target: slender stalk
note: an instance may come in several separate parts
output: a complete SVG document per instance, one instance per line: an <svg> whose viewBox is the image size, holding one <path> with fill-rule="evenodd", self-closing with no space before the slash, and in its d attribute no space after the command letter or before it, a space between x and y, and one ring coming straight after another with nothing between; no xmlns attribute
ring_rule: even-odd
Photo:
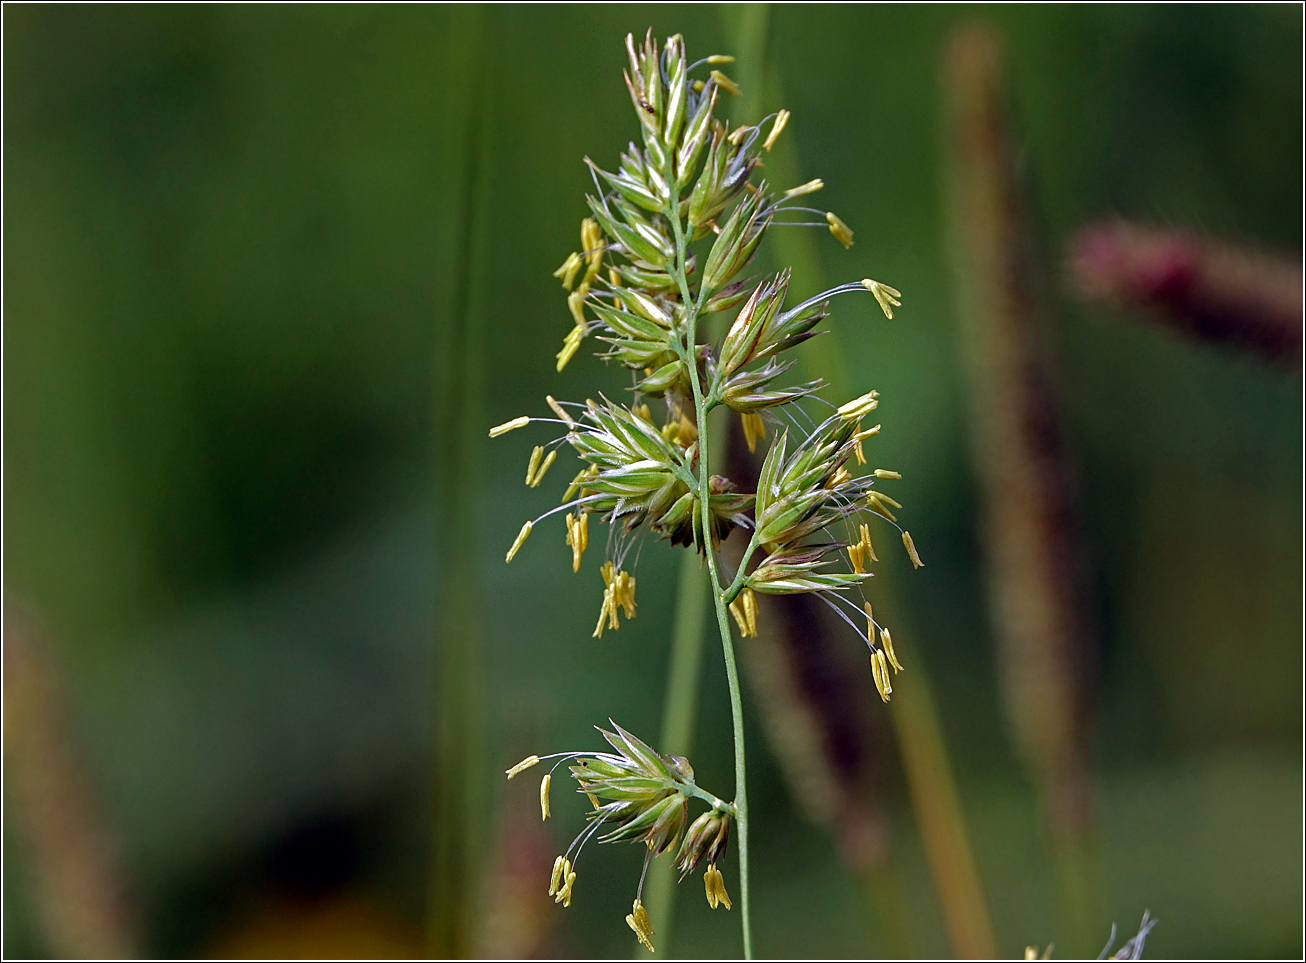
<svg viewBox="0 0 1306 963"><path fill-rule="evenodd" d="M722 596L715 557L709 548L708 556L718 628L721 637L730 693L736 776L736 795L734 803L738 825L741 919L745 959L752 959L748 861L748 818L746 784L746 769L742 705L738 674L725 603ZM704 509L705 525L709 521Z"/></svg>
<svg viewBox="0 0 1306 963"><path fill-rule="evenodd" d="M1016 128L1006 106L1007 86L1002 37L981 22L958 29L943 50L944 95L948 108L949 200L959 339L973 399L983 400L984 414L969 425L977 484L990 616L998 656L1000 688L1018 752L1035 785L1058 886L1062 946L1084 953L1091 945L1094 893L1092 781L1084 750L1085 707L1082 656L1088 638L1078 561L1081 555L1069 489L1070 468L1061 439L1054 393L1055 372L1041 337L1049 311L1039 296L1037 245L1015 157Z"/></svg>
<svg viewBox="0 0 1306 963"><path fill-rule="evenodd" d="M452 234L451 290L437 321L435 422L436 426L435 499L440 578L438 604L436 734L436 778L433 820L434 837L428 925L431 952L434 957L465 958L474 955L475 907L488 787L483 774L485 733L483 592L477 567L467 560L476 558L482 535L478 529L483 428L484 316L488 285L493 144L491 81L480 64L485 12L473 8L460 14L457 26L467 60L467 83L462 132L453 167L462 180L461 203Z"/></svg>
<svg viewBox="0 0 1306 963"><path fill-rule="evenodd" d="M708 465L710 456L710 430L707 415L715 403L715 383L705 400L695 357L697 320L709 292L703 287L696 302L691 296L685 269L688 244L681 222L680 193L682 186L678 181L671 190L667 212L673 229L677 254L674 269L686 312L686 331L682 359L690 375L698 432L698 472L697 487L701 529L718 627L722 642L731 706L736 784L734 805L738 831L742 938L745 959L752 959L748 854L748 819L742 701L725 597L712 544L712 527Z"/></svg>
<svg viewBox="0 0 1306 963"><path fill-rule="evenodd" d="M914 646L908 672L895 682L894 702L888 713L894 730L917 825L926 850L935 889L954 952L961 957L981 958L994 956L996 944L988 907L960 803L952 761L942 734L940 718L926 669L927 653ZM810 377L824 377L833 396L848 398L863 386L853 384L836 335L812 340L801 348L800 363ZM821 290L826 287L811 236L803 230L777 232L770 241L780 262L792 266L794 278L808 290ZM793 141L781 138L768 158L768 171L777 183L796 183L802 180ZM898 601L891 575L880 584L875 608L888 614L903 638L910 640L917 635ZM782 106L785 89L776 63L769 63L765 71L769 106Z"/></svg>
<svg viewBox="0 0 1306 963"><path fill-rule="evenodd" d="M662 725L659 746L661 752L687 756L691 753L696 718L704 634L706 592L699 561L693 553L685 552L681 560ZM669 860L656 860L650 865L645 890L647 897L644 902L649 912L654 932L668 945L673 919L674 883L674 864ZM635 958L651 958L651 953L639 944Z"/></svg>

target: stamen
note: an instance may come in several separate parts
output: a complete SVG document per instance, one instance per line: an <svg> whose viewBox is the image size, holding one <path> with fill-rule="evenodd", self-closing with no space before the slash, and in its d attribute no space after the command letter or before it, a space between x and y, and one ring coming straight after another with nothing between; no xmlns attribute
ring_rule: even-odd
<svg viewBox="0 0 1306 963"><path fill-rule="evenodd" d="M891 636L888 627L881 627L880 632L880 640L888 657L889 662L893 665L895 672L902 671L902 667L896 657ZM869 614L869 603L867 603L868 612Z"/></svg>
<svg viewBox="0 0 1306 963"><path fill-rule="evenodd" d="M576 275L583 263L579 254L572 252L558 269L552 273L554 277L561 278L564 288L570 291Z"/></svg>
<svg viewBox="0 0 1306 963"><path fill-rule="evenodd" d="M540 762L541 758L537 755L530 755L517 764L505 771L508 779L510 780L516 775L534 766Z"/></svg>
<svg viewBox="0 0 1306 963"><path fill-rule="evenodd" d="M632 913L626 915L625 921L635 933L637 940L651 952L656 952L650 938L654 933L651 927L651 922L646 911L637 897L633 902Z"/></svg>
<svg viewBox="0 0 1306 963"><path fill-rule="evenodd" d="M547 455L539 466L532 479L528 483L529 487L538 487L543 478L555 460L557 455L557 450L550 450Z"/></svg>
<svg viewBox="0 0 1306 963"><path fill-rule="evenodd" d="M495 438L521 427L523 427L530 423L531 419L526 416L521 416L496 426L490 429L488 437Z"/></svg>
<svg viewBox="0 0 1306 963"><path fill-rule="evenodd" d="M529 536L533 526L532 522L527 521L523 526L506 555L505 562L510 563L515 555Z"/></svg>
<svg viewBox="0 0 1306 963"><path fill-rule="evenodd" d="M744 434L750 453L755 452L757 440L766 438L766 427L761 415L755 412L745 412L740 415Z"/></svg>
<svg viewBox="0 0 1306 963"><path fill-rule="evenodd" d="M853 231L839 217L832 212L826 212L825 216L829 226L830 233L848 250L853 244Z"/></svg>
<svg viewBox="0 0 1306 963"><path fill-rule="evenodd" d="M858 419L878 407L878 391L873 390L844 404L837 409L837 414L841 419L850 421Z"/></svg>
<svg viewBox="0 0 1306 963"><path fill-rule="evenodd" d="M918 569L923 566L923 562L921 561L916 549L910 533L904 530L902 533L902 541L913 563L914 567Z"/></svg>
<svg viewBox="0 0 1306 963"><path fill-rule="evenodd" d="M892 690L887 671L884 651L877 650L872 652L870 657L871 667L878 692L885 703L889 703Z"/></svg>
<svg viewBox="0 0 1306 963"><path fill-rule="evenodd" d="M715 867L715 863L710 863L704 875L705 890L710 907L715 910L720 905L724 905L728 910L732 908L732 903L726 890L721 872Z"/></svg>
<svg viewBox="0 0 1306 963"><path fill-rule="evenodd" d="M562 420L570 426L574 427L577 423L564 408L550 395L546 395L546 402L554 412Z"/></svg>
<svg viewBox="0 0 1306 963"><path fill-rule="evenodd" d="M785 191L781 199L787 199L817 192L825 186L823 180L819 178L815 178L803 184Z"/></svg>
<svg viewBox="0 0 1306 963"><path fill-rule="evenodd" d="M713 69L708 76L716 83L718 87L735 96L741 96L741 91L737 84L727 76L718 70Z"/></svg>
<svg viewBox="0 0 1306 963"><path fill-rule="evenodd" d="M892 320L893 316L892 307L901 307L901 293L893 288L871 279L865 279L860 283L873 294L887 318Z"/></svg>
<svg viewBox="0 0 1306 963"><path fill-rule="evenodd" d="M763 148L769 152L787 124L791 115L788 110L781 109L777 114L771 129L763 144Z"/></svg>
<svg viewBox="0 0 1306 963"><path fill-rule="evenodd" d="M583 322L577 324L569 333L564 340L563 347L557 355L557 363L556 370L561 373L578 349L586 333L586 328Z"/></svg>

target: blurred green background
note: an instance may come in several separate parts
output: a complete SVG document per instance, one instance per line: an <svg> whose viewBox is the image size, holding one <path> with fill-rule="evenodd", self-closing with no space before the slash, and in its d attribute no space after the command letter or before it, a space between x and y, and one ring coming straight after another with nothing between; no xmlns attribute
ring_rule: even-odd
<svg viewBox="0 0 1306 963"><path fill-rule="evenodd" d="M471 79L494 83L489 201L474 211L488 240L483 428L541 407L544 393L579 399L622 383L584 352L559 376L552 360L571 322L552 271L575 246L589 181L582 154L607 167L637 129L620 76L625 32L684 33L692 57L731 51L726 15L714 7L5 7L4 12L4 604L37 625L69 707L70 729L99 818L113 835L142 953L181 956L288 950L318 905L380 955L421 954L430 828L439 559L432 505L441 418L435 332L463 288L468 252L463 164ZM1014 117L1050 274L1058 380L1093 599L1090 754L1096 785L1103 943L1114 920L1129 935L1145 907L1160 919L1149 957L1298 956L1302 953L1302 381L1069 298L1057 268L1066 236L1086 222L1117 214L1300 256L1302 241L1301 7L1283 6L773 7L766 47L768 85L782 85L800 177L824 177L822 201L858 231L854 249L817 244L824 278L879 278L904 291L904 309L887 323L868 298L839 304L832 330L856 388L884 395L880 461L900 470L910 527L929 565L900 584L919 636L907 644L930 667L1002 953L1059 939L1033 794L1003 724L984 603L944 224L939 49L958 19L989 18L1008 43ZM488 774L533 751L599 746L590 726L611 716L651 740L659 728L677 556L654 544L640 558L640 617L600 643L589 639L602 588L591 566L571 575L560 529L539 532L510 568L501 558L522 520L549 507L555 492L520 487L527 443L515 435L484 446L478 556L487 658ZM751 714L757 944L763 955L876 955L878 937L830 840L798 817ZM569 911L545 902L548 865L579 825L580 808L557 792L549 825L492 815L489 867L529 866L539 905L512 918L540 954L627 957L634 945L623 922L641 858L628 846L593 849ZM891 742L880 737L883 805L905 890L905 924L923 955L949 952ZM47 955L23 811L5 792L4 955ZM709 639L695 767L706 786L730 785L730 739L723 671ZM714 918L687 880L671 954L735 955L738 920ZM499 814L534 805L533 788L494 784Z"/></svg>

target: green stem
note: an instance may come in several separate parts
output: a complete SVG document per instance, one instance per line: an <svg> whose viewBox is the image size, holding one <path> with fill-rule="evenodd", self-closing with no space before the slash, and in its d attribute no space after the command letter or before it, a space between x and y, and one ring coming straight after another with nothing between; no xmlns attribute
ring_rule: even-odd
<svg viewBox="0 0 1306 963"><path fill-rule="evenodd" d="M685 271L688 244L680 221L680 185L678 180L672 187L668 213L674 234L677 254L674 270L686 311L686 329L683 361L690 376L698 430L698 471L697 488L703 546L708 564L712 594L722 643L731 703L736 783L734 804L738 830L742 938L745 959L752 959L748 858L748 821L745 754L742 703L736 663L723 590L713 547L708 466L710 458L708 409L699 380L696 356L696 328L698 316L709 293L705 288L701 289L697 301L692 299Z"/></svg>
<svg viewBox="0 0 1306 963"><path fill-rule="evenodd" d="M734 802L738 824L741 918L745 959L752 959L748 863L748 817L746 783L746 770L742 704L738 675L726 608L722 597L715 557L709 546L707 550L714 593L714 598L718 627L721 637L730 693L736 776L736 797ZM708 513L705 506L704 523L708 522Z"/></svg>
<svg viewBox="0 0 1306 963"><path fill-rule="evenodd" d="M464 183L456 195L464 199L453 230L453 286L437 317L435 502L441 578L437 609L436 775L429 919L430 955L437 958L475 957L476 901L485 832L484 815L489 788L485 778L484 595L477 566L466 561L476 558L482 535L478 528L484 424L484 342L492 225L493 89L479 56L487 31L484 12L474 9L461 12L456 25L468 63L461 142L455 160Z"/></svg>
<svg viewBox="0 0 1306 963"><path fill-rule="evenodd" d="M684 553L681 561L662 726L658 748L661 752L687 756L691 754L695 724L702 656L706 594L698 561L694 553ZM669 945L672 925L675 875L672 861L658 859L650 866L643 900L664 953ZM637 959L651 958L650 952L641 945L635 953Z"/></svg>

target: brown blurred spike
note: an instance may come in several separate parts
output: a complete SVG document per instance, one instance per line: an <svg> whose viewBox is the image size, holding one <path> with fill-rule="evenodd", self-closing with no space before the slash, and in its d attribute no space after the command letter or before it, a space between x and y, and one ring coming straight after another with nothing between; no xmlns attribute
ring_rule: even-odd
<svg viewBox="0 0 1306 963"><path fill-rule="evenodd" d="M1087 300L1103 301L1121 308L1145 308L1152 318L1191 337L1255 355L1298 371L1302 368L1303 326L1303 277L1300 259L1290 260L1204 239L1186 231L1151 229L1116 220L1087 227L1071 240L1067 265L1073 287Z"/></svg>
<svg viewBox="0 0 1306 963"><path fill-rule="evenodd" d="M33 627L6 605L3 637L5 766L34 879L35 904L49 952L56 958L130 958L136 955L135 940L126 905L114 841L92 797L70 729L70 722L55 668Z"/></svg>
<svg viewBox="0 0 1306 963"><path fill-rule="evenodd" d="M1081 659L1085 633L1067 472L1047 363L1039 351L1039 314L1031 232L1023 211L1006 106L1002 44L996 33L981 23L956 30L943 52L943 84L947 110L952 248L963 361L969 372L973 462L981 493L980 520L990 611L1008 720L1019 752L1035 779L1062 879L1061 901L1067 937L1078 930L1091 901L1090 873L1083 857L1091 829L1089 777L1082 750L1083 705Z"/></svg>

